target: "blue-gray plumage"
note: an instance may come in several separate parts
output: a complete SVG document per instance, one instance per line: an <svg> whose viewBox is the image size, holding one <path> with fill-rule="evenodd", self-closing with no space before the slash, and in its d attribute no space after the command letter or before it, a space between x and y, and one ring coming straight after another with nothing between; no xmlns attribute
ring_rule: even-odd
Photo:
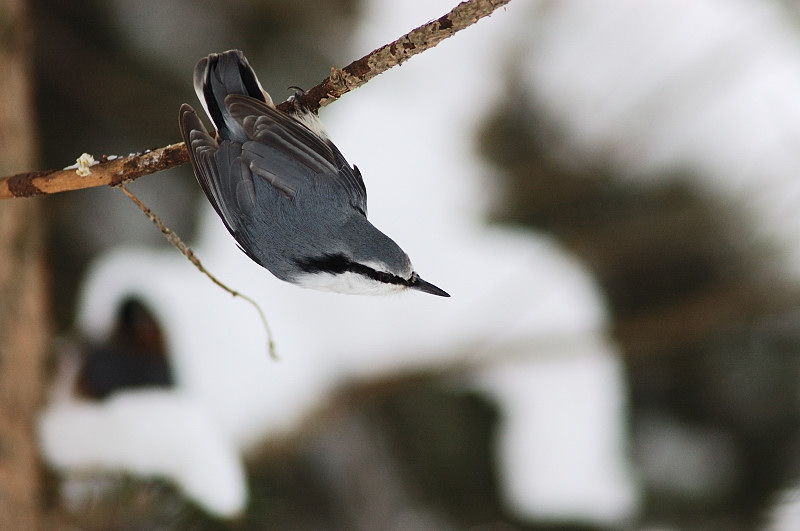
<svg viewBox="0 0 800 531"><path fill-rule="evenodd" d="M441 296L449 296L446 292L423 280L416 274L407 255L397 244L368 221L366 187L358 169L348 163L324 131L316 116L295 103L296 113L286 114L276 109L241 52L233 50L201 59L194 71L194 90L217 129L216 137L209 134L193 109L185 103L180 110L180 127L198 182L225 225L245 253L280 279L306 287L348 293L383 293L409 288Z"/></svg>

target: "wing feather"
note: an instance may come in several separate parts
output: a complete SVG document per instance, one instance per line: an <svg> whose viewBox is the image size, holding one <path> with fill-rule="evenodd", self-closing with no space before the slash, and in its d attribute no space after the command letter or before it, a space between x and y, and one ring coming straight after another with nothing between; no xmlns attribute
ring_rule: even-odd
<svg viewBox="0 0 800 531"><path fill-rule="evenodd" d="M223 141L219 142L207 133L195 112L189 105L184 104L180 111L180 129L192 163L197 180L209 200L231 233L238 233L243 220L252 213L256 205L255 191L251 173L242 161L240 144Z"/></svg>
<svg viewBox="0 0 800 531"><path fill-rule="evenodd" d="M289 197L303 184L303 180L316 177L333 179L349 193L353 206L366 212L366 189L360 173L355 167L351 167L333 143L320 137L299 121L267 104L246 96L230 95L225 98L225 104L233 118L241 124L250 141L243 145L244 158L250 160L250 170L266 179Z"/></svg>

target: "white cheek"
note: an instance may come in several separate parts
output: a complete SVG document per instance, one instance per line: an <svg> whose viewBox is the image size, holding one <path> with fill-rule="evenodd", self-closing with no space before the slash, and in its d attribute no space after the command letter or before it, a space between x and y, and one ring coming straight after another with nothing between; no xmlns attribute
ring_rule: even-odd
<svg viewBox="0 0 800 531"><path fill-rule="evenodd" d="M295 283L302 287L319 290L350 294L383 295L396 293L403 290L404 286L392 284L386 284L377 282L355 273L350 272L346 272L341 274L333 275L327 273L305 274L296 278Z"/></svg>

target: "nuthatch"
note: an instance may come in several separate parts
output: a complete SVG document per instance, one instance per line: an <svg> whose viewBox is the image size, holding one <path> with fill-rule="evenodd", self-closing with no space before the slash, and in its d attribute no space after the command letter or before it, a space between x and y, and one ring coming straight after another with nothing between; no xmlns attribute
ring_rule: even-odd
<svg viewBox="0 0 800 531"><path fill-rule="evenodd" d="M408 288L440 296L449 296L446 292L419 277L406 254L397 244L368 221L366 188L359 170L349 164L328 137L316 115L295 102L296 113L287 114L277 110L242 53L236 49L202 59L194 69L194 85L197 95L217 129L216 138L208 133L192 107L184 103L180 110L180 127L198 181L210 202L243 251L253 260L282 280L310 288L346 293L383 294Z"/></svg>

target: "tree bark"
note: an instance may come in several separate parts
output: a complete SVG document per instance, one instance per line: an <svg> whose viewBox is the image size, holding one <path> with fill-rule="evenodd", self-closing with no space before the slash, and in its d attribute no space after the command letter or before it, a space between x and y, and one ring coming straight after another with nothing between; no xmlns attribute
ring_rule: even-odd
<svg viewBox="0 0 800 531"><path fill-rule="evenodd" d="M48 334L42 223L39 200L5 202L0 209L0 528L34 530L42 527L39 465L34 430L34 422L42 393L43 368ZM0 152L0 173L19 171L31 167L35 159L30 74L30 28L26 22L26 0L0 0L0 63L2 70L0 77Z"/></svg>

